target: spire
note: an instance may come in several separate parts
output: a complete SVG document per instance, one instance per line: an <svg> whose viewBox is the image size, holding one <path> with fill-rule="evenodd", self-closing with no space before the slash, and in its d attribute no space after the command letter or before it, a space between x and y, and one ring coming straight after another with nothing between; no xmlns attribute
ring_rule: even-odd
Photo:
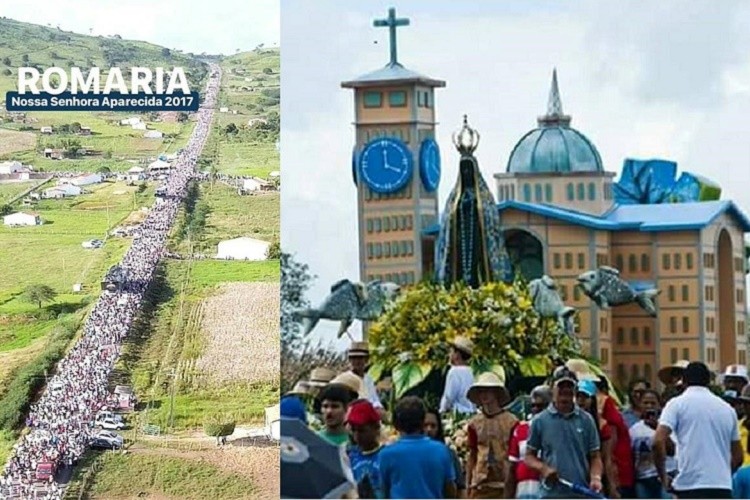
<svg viewBox="0 0 750 500"><path fill-rule="evenodd" d="M539 126L561 126L566 127L570 125L571 117L564 114L558 84L556 68L553 68L552 82L549 95L546 115L538 118Z"/></svg>

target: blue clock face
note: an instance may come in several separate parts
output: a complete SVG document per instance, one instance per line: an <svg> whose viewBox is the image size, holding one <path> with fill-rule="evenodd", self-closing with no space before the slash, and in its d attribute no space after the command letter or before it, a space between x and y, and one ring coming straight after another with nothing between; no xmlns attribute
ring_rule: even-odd
<svg viewBox="0 0 750 500"><path fill-rule="evenodd" d="M433 139L429 138L423 141L420 150L420 175L425 188L429 193L434 191L439 187L441 169L440 154L437 143Z"/></svg>
<svg viewBox="0 0 750 500"><path fill-rule="evenodd" d="M369 142L364 148L360 157L360 167L359 172L362 178L372 190L378 193L392 193L404 187L412 177L413 169L413 160L412 155L407 146L401 140L390 138L380 138Z"/></svg>

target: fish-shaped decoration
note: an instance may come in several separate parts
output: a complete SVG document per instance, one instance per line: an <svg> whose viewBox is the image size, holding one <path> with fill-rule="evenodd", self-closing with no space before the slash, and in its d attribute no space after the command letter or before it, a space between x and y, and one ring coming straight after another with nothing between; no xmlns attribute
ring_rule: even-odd
<svg viewBox="0 0 750 500"><path fill-rule="evenodd" d="M621 279L619 270L608 266L601 266L597 269L580 274L577 278L578 284L586 295L594 301L598 307L605 310L613 306L623 305L635 302L651 316L656 318L657 314L654 298L661 292L655 288L642 291L635 291L628 283Z"/></svg>
<svg viewBox="0 0 750 500"><path fill-rule="evenodd" d="M318 308L310 308L296 311L295 315L303 320L304 328L304 335L309 334L315 327L321 319L340 321L339 338L345 333L355 319L363 321L374 321L384 312L386 304L398 295L400 288L397 284L378 280L368 282L367 284L351 282L350 280L344 279L334 284L331 288L331 292Z"/></svg>
<svg viewBox="0 0 750 500"><path fill-rule="evenodd" d="M575 328L572 319L575 312L575 308L569 306L565 306L557 289L557 285L551 277L545 275L541 278L535 279L530 282L529 287L534 310L543 318L555 318L567 335L573 335Z"/></svg>

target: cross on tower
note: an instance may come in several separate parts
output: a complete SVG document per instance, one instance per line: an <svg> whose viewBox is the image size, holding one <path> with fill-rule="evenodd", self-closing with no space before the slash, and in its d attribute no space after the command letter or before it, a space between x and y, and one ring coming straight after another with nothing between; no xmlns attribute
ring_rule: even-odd
<svg viewBox="0 0 750 500"><path fill-rule="evenodd" d="M397 59L396 28L400 26L405 26L409 25L409 19L405 18L397 19L395 8L389 8L388 18L386 19L375 20L373 24L376 27L388 27L390 35L390 65L394 65L398 64Z"/></svg>

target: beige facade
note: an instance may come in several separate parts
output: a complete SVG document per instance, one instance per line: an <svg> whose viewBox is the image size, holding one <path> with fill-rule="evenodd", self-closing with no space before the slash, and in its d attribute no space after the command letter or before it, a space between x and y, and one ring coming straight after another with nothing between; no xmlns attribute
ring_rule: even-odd
<svg viewBox="0 0 750 500"><path fill-rule="evenodd" d="M500 213L506 233L523 230L538 240L543 250L543 271L555 279L566 304L577 308L579 336L586 352L600 360L604 368L621 387L634 378L643 377L655 383L659 368L681 359L701 360L714 370L722 370L728 364L747 362L745 269L743 231L737 220L726 212L701 230L655 232L594 230L509 207ZM599 310L576 285L576 276L601 264L618 268L624 281L653 283L661 292L657 299L658 317L653 318L635 304L616 307L606 311Z"/></svg>

